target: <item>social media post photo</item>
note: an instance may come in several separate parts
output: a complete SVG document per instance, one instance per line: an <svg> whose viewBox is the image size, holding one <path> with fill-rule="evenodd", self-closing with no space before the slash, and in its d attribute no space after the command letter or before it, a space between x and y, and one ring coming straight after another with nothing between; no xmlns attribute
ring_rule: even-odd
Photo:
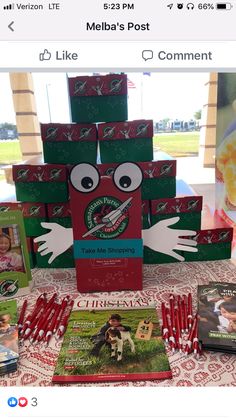
<svg viewBox="0 0 236 419"><path fill-rule="evenodd" d="M1 107L0 138L0 387L91 386L151 386L168 387L191 386L234 386L236 295L233 228L235 221L236 194L234 180L234 162L236 79L235 73L193 72L108 72L4 72L0 74L0 101L5 105Z"/></svg>

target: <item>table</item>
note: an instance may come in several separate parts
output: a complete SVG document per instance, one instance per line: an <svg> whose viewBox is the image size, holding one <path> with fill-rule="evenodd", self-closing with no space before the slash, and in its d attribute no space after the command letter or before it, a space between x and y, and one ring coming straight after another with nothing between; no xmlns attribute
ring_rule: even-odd
<svg viewBox="0 0 236 419"><path fill-rule="evenodd" d="M196 309L196 289L198 284L206 284L211 281L236 282L236 266L230 261L215 261L211 262L178 263L158 265L144 265L144 274L143 291L134 292L126 291L119 293L120 297L132 298L137 297L150 297L156 299L158 310L162 302L168 301L169 293L182 294L193 293L193 299L194 309ZM236 386L236 356L222 353L204 352L200 360L196 360L192 354L186 357L177 353L173 355L168 352L170 362L174 378L167 380L157 381L102 383L95 384L101 386L208 386ZM28 340L20 349L20 358L18 372L5 376L0 376L0 387L7 386L50 386L54 369L61 343L53 339L49 347L29 345ZM33 274L34 285L32 292L28 298L30 306L33 306L36 299L43 291L50 295L56 291L62 298L68 294L74 298L79 296L76 288L75 273L74 269L57 270L53 269L34 269ZM83 298L92 298L99 297L99 293L83 294ZM118 293L103 293L103 295L117 297ZM19 305L21 305L24 298L19 298ZM82 385L94 387L94 383ZM83 384L76 384L77 387Z"/></svg>

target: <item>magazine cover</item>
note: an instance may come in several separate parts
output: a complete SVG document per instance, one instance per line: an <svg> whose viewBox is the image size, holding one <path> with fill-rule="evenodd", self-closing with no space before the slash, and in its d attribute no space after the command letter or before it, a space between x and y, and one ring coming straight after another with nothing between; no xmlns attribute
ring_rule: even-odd
<svg viewBox="0 0 236 419"><path fill-rule="evenodd" d="M90 301L82 300L77 303L78 310L72 312L57 363L53 378L53 383L89 382L163 379L172 377L169 363L162 338L161 331L155 307L150 307L148 302L120 301Z"/></svg>
<svg viewBox="0 0 236 419"><path fill-rule="evenodd" d="M206 348L226 352L236 352L236 284L224 283L211 283L211 284L198 287L198 302L199 324L199 339L202 343L202 346Z"/></svg>
<svg viewBox="0 0 236 419"><path fill-rule="evenodd" d="M23 220L23 216L21 211L8 211L6 212L0 212L0 300L8 299L14 297L24 295L29 292L29 282L31 279L31 275L29 262L29 258Z"/></svg>

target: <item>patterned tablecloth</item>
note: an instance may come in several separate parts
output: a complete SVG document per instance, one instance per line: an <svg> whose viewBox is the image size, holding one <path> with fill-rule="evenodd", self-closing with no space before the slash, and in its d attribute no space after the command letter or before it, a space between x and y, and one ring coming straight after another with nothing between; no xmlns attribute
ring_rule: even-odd
<svg viewBox="0 0 236 419"><path fill-rule="evenodd" d="M183 263L156 265L145 265L144 270L144 284L143 291L135 292L126 291L119 293L104 293L103 296L124 297L128 298L141 297L150 297L156 299L158 309L162 302L168 302L169 293L181 294L193 293L194 308L196 309L196 290L198 284L206 284L211 281L236 282L236 267L231 261L217 261L215 262L207 262ZM204 352L200 359L196 360L193 355L186 357L177 353L173 355L168 354L173 374L173 379L158 381L121 382L97 384L101 386L236 386L236 356L220 353ZM28 340L20 349L20 358L18 372L5 376L0 377L0 386L50 386L54 369L61 343L53 339L48 348L29 345ZM28 298L29 304L33 306L37 297L45 291L50 295L56 291L62 297L68 294L74 297L79 297L76 288L75 273L74 269L60 270L46 270L38 269L33 271L34 286L32 292ZM98 293L86 294L87 299L102 296ZM20 307L23 301L23 297L19 302ZM96 384L84 384L88 386Z"/></svg>

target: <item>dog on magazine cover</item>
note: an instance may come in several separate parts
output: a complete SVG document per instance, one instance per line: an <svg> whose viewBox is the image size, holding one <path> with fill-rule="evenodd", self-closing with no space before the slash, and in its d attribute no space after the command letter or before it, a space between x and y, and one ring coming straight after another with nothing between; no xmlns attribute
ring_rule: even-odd
<svg viewBox="0 0 236 419"><path fill-rule="evenodd" d="M121 332L126 332L124 331L130 332L131 328L122 324L121 323L121 316L118 314L111 314L111 315L106 323L101 328L98 333L92 336L91 339L94 344L93 348L91 352L91 355L95 356L99 356L100 351L104 344L110 346L110 344L106 339L106 332L107 332L109 328L115 328L119 330Z"/></svg>
<svg viewBox="0 0 236 419"><path fill-rule="evenodd" d="M105 337L106 341L111 344L111 358L116 358L116 352L117 354L117 361L121 361L122 360L123 352L123 347L125 342L128 341L130 345L132 354L133 353L135 353L135 346L130 333L129 331L122 331L115 327L110 327L106 332Z"/></svg>

